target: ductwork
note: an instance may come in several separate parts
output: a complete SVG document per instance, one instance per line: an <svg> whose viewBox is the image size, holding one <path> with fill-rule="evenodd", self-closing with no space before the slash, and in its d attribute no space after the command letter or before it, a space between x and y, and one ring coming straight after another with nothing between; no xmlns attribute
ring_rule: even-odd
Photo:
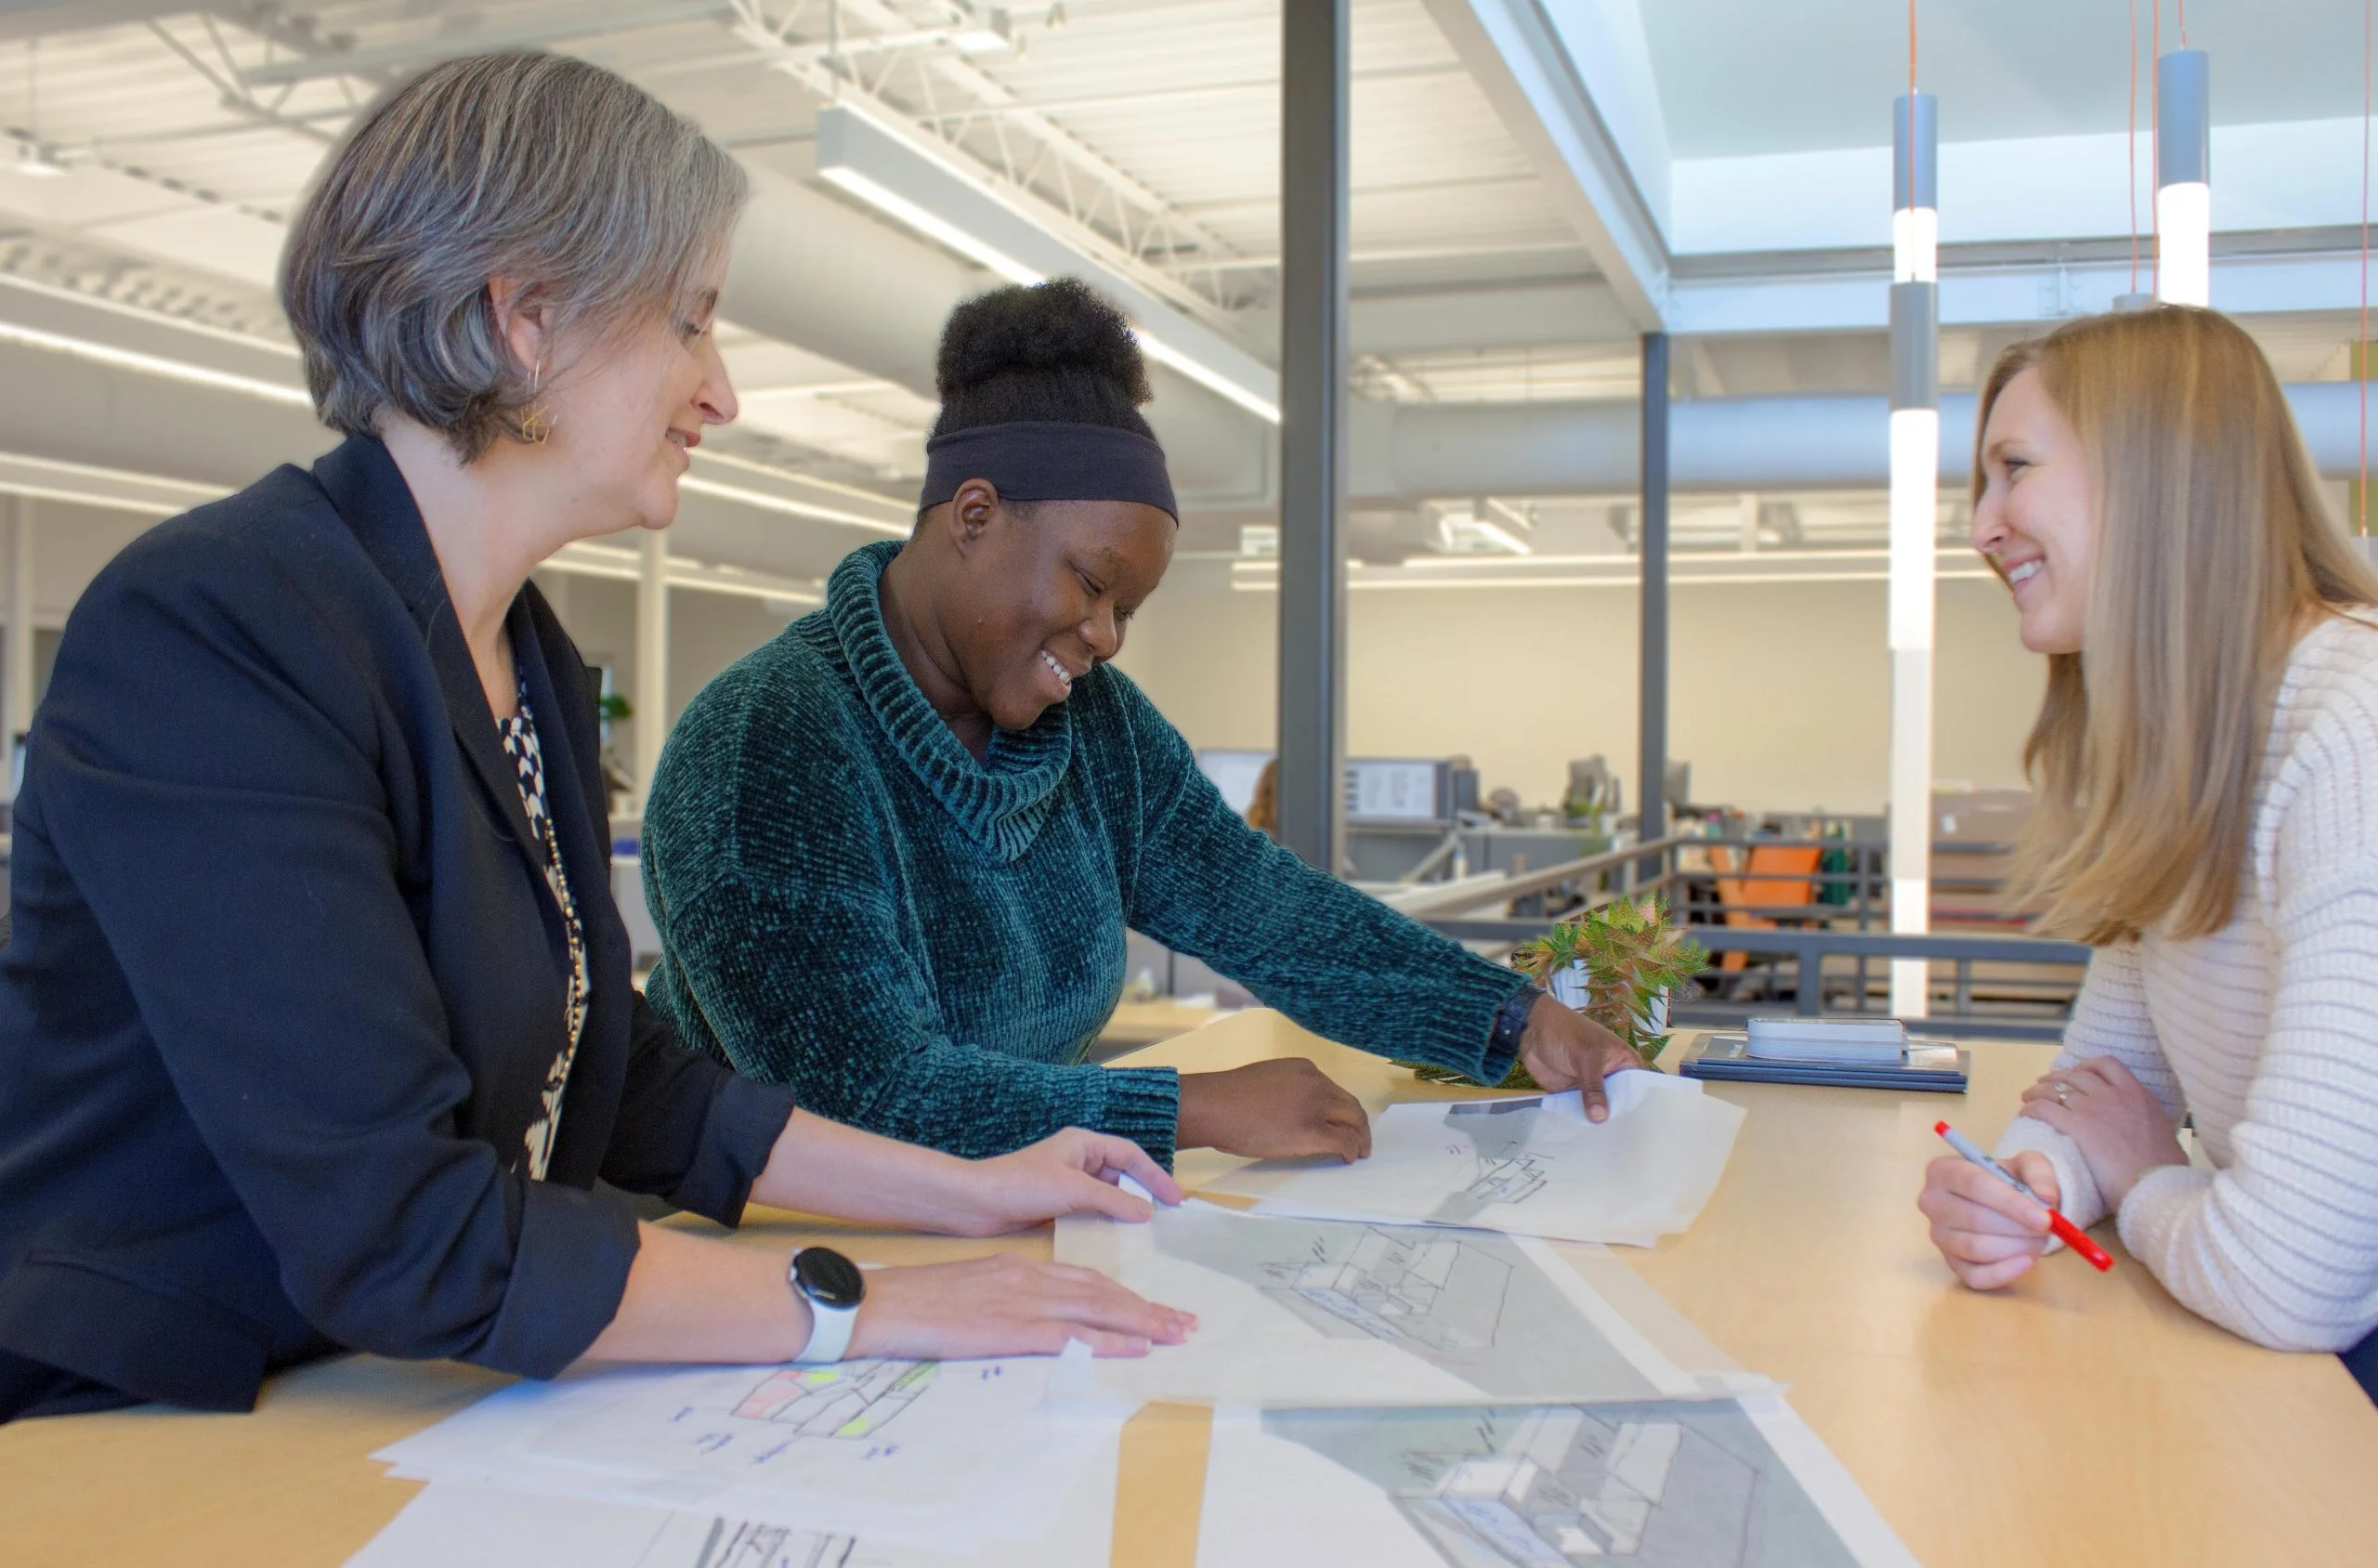
<svg viewBox="0 0 2378 1568"><path fill-rule="evenodd" d="M1624 492L1639 484L1640 421L1636 402L1606 400L1520 404L1446 405L1357 403L1350 454L1352 493L1358 504L1407 504L1428 499L1496 494L1509 496ZM1671 405L1671 486L1680 491L1730 492L1883 488L1888 482L1888 400L1882 396L1807 396L1683 400ZM2284 389L2316 464L2328 477L2350 477L2358 465L2358 391L2351 382L2293 385ZM1940 398L1942 484L1969 484L1977 399L1968 392Z"/></svg>

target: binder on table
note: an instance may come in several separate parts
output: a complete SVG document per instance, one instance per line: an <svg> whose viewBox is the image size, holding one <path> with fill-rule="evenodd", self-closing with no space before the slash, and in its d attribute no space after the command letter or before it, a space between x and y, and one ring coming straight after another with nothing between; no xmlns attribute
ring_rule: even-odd
<svg viewBox="0 0 2378 1568"><path fill-rule="evenodd" d="M1969 1052L1950 1043L1910 1039L1900 1061L1824 1062L1812 1060L1774 1060L1751 1057L1745 1033L1709 1033L1689 1049L1677 1066L1679 1075L1713 1081L1770 1082L1962 1093L1968 1088Z"/></svg>

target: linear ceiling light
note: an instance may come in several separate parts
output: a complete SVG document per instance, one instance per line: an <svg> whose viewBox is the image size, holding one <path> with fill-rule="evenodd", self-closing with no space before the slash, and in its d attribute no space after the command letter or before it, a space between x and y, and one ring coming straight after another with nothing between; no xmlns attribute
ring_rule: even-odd
<svg viewBox="0 0 2378 1568"><path fill-rule="evenodd" d="M91 362L234 392L278 403L310 408L313 401L307 390L171 359L0 320L0 341L67 355Z"/></svg>
<svg viewBox="0 0 2378 1568"><path fill-rule="evenodd" d="M2210 196L2209 191L2209 62L2205 51L2182 48L2163 55L2157 62L2156 140L2158 297L2168 304L2209 307Z"/></svg>
<svg viewBox="0 0 2378 1568"><path fill-rule="evenodd" d="M1091 284L1130 317L1145 354L1273 424L1280 422L1278 374L1214 329L1155 297L984 184L982 179L910 137L848 104L821 109L817 124L817 173L843 190L1012 282L1030 285L1059 276L1074 276Z"/></svg>
<svg viewBox="0 0 2378 1568"><path fill-rule="evenodd" d="M688 476L679 478L680 490L753 506L794 516L859 528L895 537L906 537L913 530L910 524L885 521L740 486Z"/></svg>

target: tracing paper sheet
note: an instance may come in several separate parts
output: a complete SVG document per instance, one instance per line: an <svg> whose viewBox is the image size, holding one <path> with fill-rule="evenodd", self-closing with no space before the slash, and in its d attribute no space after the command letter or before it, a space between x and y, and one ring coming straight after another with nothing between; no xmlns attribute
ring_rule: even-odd
<svg viewBox="0 0 2378 1568"><path fill-rule="evenodd" d="M1685 1368L1659 1347L1680 1338L1644 1332L1548 1242L1491 1232L1265 1216L1193 1200L1140 1226L1078 1216L1058 1222L1057 1258L1100 1269L1145 1297L1197 1313L1200 1326L1184 1346L1156 1346L1145 1359L1096 1362L1099 1384L1132 1398L1299 1405L1476 1403L1482 1399L1693 1397L1742 1386L1731 1369ZM1647 1291L1634 1309L1667 1313Z"/></svg>
<svg viewBox="0 0 2378 1568"><path fill-rule="evenodd" d="M1642 1568L1914 1568L1914 1561L1846 1471L1781 1399L1771 1393L1709 1402L1652 1401L1405 1409L1221 1409L1214 1423L1196 1562L1203 1568L1235 1568L1248 1563L1358 1563L1367 1568L1535 1568L1614 1559Z"/></svg>
<svg viewBox="0 0 2378 1568"><path fill-rule="evenodd" d="M1700 1081L1630 1069L1608 1079L1612 1115L1599 1125L1586 1119L1578 1093L1396 1104L1374 1118L1372 1156L1356 1163L1268 1162L1248 1166L1206 1184L1208 1190L1255 1197L1259 1213L1463 1226L1552 1238L1650 1247L1663 1235L1689 1229L1718 1185L1745 1112L1704 1092Z"/></svg>

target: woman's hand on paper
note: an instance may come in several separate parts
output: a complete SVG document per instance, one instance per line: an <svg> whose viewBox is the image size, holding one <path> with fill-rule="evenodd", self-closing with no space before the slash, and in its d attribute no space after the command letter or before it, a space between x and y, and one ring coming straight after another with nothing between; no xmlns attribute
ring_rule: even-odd
<svg viewBox="0 0 2378 1568"><path fill-rule="evenodd" d="M1175 1181L1137 1144L1127 1139L1071 1127L1012 1154L972 1162L966 1189L960 1196L960 1222L946 1228L959 1235L992 1235L1069 1214L1099 1214L1123 1221L1144 1222L1153 1216L1148 1201L1119 1189L1118 1178L1128 1175L1164 1204L1181 1203L1182 1195Z"/></svg>
<svg viewBox="0 0 2378 1568"><path fill-rule="evenodd" d="M1212 1147L1230 1154L1259 1159L1332 1156L1346 1163L1367 1156L1372 1149L1369 1121L1361 1103L1303 1058L1278 1058L1227 1071L1182 1074L1177 1143L1182 1147Z"/></svg>
<svg viewBox="0 0 2378 1568"><path fill-rule="evenodd" d="M1609 1106L1603 1080L1612 1072L1641 1068L1642 1063L1631 1048L1605 1027L1547 995L1538 997L1529 1013L1518 1057L1545 1091L1578 1090L1587 1118L1599 1123L1608 1117Z"/></svg>
<svg viewBox="0 0 2378 1568"><path fill-rule="evenodd" d="M2045 1076L2023 1093L2023 1113L2074 1140L2110 1210L2116 1211L2141 1177L2158 1167L2189 1163L2170 1116L2149 1090L2116 1057L2097 1055Z"/></svg>
<svg viewBox="0 0 2378 1568"><path fill-rule="evenodd" d="M1143 1356L1153 1345L1181 1343L1196 1326L1194 1315L1146 1301L1109 1277L1090 1269L1004 1253L951 1263L870 1270L848 1353L852 1357L893 1356L944 1360L1060 1352L1071 1339L1082 1340L1100 1356Z"/></svg>
<svg viewBox="0 0 2378 1568"><path fill-rule="evenodd" d="M2029 1272L2050 1241L2048 1209L2024 1196L1990 1172L1953 1154L1931 1161L1916 1207L1930 1220L1930 1237L1958 1278L1971 1288L1993 1289L2006 1286ZM2060 1202L2060 1190L2051 1160L2036 1150L2022 1150L2006 1157L2002 1163L2051 1207Z"/></svg>

